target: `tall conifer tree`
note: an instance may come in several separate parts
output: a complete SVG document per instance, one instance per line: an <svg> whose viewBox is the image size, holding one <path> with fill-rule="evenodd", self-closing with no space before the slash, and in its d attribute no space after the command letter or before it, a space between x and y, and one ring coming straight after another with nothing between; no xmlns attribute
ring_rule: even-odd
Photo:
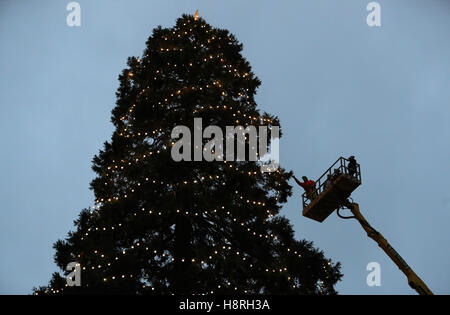
<svg viewBox="0 0 450 315"><path fill-rule="evenodd" d="M182 125L193 128L194 118L202 118L203 125L230 126L279 126L278 119L257 109L254 97L260 82L241 53L242 45L226 30L214 28L200 18L183 15L172 28L156 28L148 39L142 58L128 58L128 66L119 77L120 82L116 105L112 112L112 121L115 127L113 135L93 161L96 178L90 183L98 203L98 208L83 210L75 222L76 230L54 244L56 262L65 275L54 273L49 285L33 290L37 294L116 293L145 294L232 294L236 293L269 294L335 294L334 286L341 276L339 263L334 264L309 242L295 240L293 230L287 219L279 215L281 207L292 193L288 181L293 174L281 168L274 172L261 172L261 163L253 161L187 161L175 162L170 153L175 140L170 136L174 127ZM75 261L81 265L81 286L66 286L66 265Z"/></svg>

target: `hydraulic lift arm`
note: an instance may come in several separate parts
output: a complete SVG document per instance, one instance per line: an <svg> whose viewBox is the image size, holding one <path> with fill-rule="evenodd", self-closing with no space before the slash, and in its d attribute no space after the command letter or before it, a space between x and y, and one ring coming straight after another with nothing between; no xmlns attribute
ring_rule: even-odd
<svg viewBox="0 0 450 315"><path fill-rule="evenodd" d="M409 285L421 295L433 295L432 292L403 259L398 253L379 232L374 229L366 220L361 213L359 209L359 204L351 202L347 200L345 206L349 208L354 216L358 221L366 232L368 236L374 240L392 260L398 267L406 276L408 280Z"/></svg>

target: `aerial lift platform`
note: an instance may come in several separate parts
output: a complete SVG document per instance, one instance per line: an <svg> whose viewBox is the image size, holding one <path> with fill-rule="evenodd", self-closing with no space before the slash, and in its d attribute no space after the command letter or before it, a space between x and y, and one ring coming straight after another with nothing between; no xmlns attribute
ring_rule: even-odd
<svg viewBox="0 0 450 315"><path fill-rule="evenodd" d="M356 169L350 172L348 166L350 160L341 157L328 168L316 182L315 190L308 197L306 193L302 193L303 213L304 216L319 222L323 222L330 214L336 210L339 217L345 219L356 219L367 233L392 260L407 277L409 285L421 295L432 295L432 292L380 233L371 226L362 215L359 209L359 205L351 200L350 195L357 187L361 185L361 175L360 166L358 163ZM342 216L339 211L345 208L349 209L354 216Z"/></svg>

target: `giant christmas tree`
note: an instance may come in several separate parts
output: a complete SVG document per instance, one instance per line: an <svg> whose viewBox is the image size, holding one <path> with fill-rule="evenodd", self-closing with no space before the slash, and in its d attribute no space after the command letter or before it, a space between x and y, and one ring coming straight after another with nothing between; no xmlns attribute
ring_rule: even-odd
<svg viewBox="0 0 450 315"><path fill-rule="evenodd" d="M172 128L181 125L192 127L194 118L201 117L203 125L230 126L236 125L273 126L278 125L278 118L257 110L254 97L260 82L252 72L250 65L241 55L242 45L226 30L214 28L201 19L183 14L172 28L156 28L148 39L142 58L128 58L128 66L119 77L120 82L116 105L112 112L112 119L115 129L111 139L93 160L93 169L98 176L90 183L99 206L83 210L75 222L76 230L54 244L56 262L65 275L54 273L49 285L33 290L37 294L117 293L146 294L233 294L238 293L261 294L335 294L334 286L341 276L339 263L334 264L309 242L295 240L293 230L287 219L279 215L281 206L292 193L288 181L293 174L280 168L274 172L261 172L259 161L174 161L170 153L175 140L171 137ZM81 286L67 286L65 278L69 272L65 268L72 261L81 265Z"/></svg>

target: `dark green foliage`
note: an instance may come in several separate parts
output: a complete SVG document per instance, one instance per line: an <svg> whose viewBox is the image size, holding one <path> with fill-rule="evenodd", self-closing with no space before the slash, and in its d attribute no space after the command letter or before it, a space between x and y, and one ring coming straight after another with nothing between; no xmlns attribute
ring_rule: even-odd
<svg viewBox="0 0 450 315"><path fill-rule="evenodd" d="M129 58L127 67L119 77L120 82L116 105L112 112L112 119L115 129L111 139L93 160L93 169L98 176L90 183L101 208L83 210L75 223L77 231L69 233L67 240L55 242L55 260L66 276L65 266L72 261L80 262L82 268L82 287L67 287L63 278L58 274L54 274L49 286L35 289L35 293L89 293L162 294L177 293L200 294L204 293L335 294L334 285L341 277L339 263L333 264L308 242L295 240L293 230L287 219L277 214L292 192L288 181L293 174L282 169L271 173L261 173L260 163L247 161L231 162L214 161L176 162L171 158L171 131L177 124L192 127L194 117L202 117L204 126L215 125L222 127L233 125L279 125L278 118L258 112L254 97L260 82L253 73L249 64L241 55L242 46L229 31L213 28L202 19L195 21L193 17L184 15L173 28L156 28L148 41L142 58Z"/></svg>

